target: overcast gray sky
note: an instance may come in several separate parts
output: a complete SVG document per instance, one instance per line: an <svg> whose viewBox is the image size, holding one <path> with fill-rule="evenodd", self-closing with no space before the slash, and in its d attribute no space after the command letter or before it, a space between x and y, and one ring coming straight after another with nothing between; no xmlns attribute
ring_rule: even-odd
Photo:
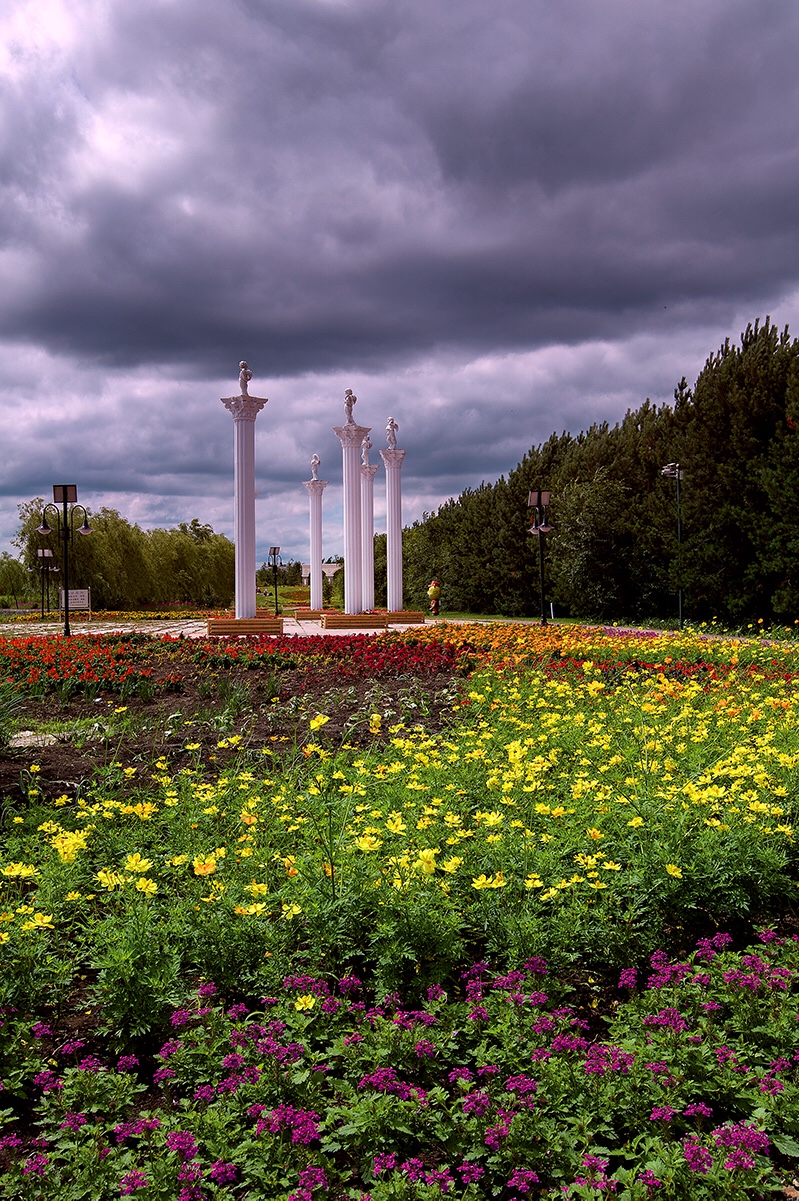
<svg viewBox="0 0 799 1201"><path fill-rule="evenodd" d="M344 388L358 394L356 418L373 429L375 463L389 415L399 422L406 524L461 490L512 469L529 447L566 428L576 433L597 419L614 422L646 398L666 402L683 373L692 383L709 353L759 315L799 330L799 4L791 0L271 0L4 0L0 16L0 232L0 551L16 528L16 504L72 481L89 506L111 505L146 527L198 518L232 534L232 420L218 398L237 392L238 361L246 357L255 375L249 390L270 400L256 423L258 556L278 542L287 557L307 558L307 480L314 451L326 480L324 554L341 550L341 451L330 426L342 423ZM378 473L375 500L380 529L384 492Z"/></svg>

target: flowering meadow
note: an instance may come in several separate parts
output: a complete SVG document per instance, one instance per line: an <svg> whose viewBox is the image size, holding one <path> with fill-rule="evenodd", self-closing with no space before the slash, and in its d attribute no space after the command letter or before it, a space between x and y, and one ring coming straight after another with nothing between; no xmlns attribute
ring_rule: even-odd
<svg viewBox="0 0 799 1201"><path fill-rule="evenodd" d="M146 685L170 692L170 739L82 780L48 781L34 757L21 761L20 786L3 799L0 899L2 1093L0 1107L0 1198L273 1199L281 1200L573 1197L672 1198L782 1195L799 1166L799 869L795 848L799 650L785 643L504 624L434 626L373 637L213 640L0 639L0 681L23 694L116 702ZM234 669L253 678L290 669L303 672L298 697L264 696L266 715L293 708L293 733L254 739L226 731L224 766L202 757L191 713L180 726L181 689L199 672L219 690ZM406 698L448 683L446 721L381 703L379 691L356 693L361 709L344 730L336 720L331 679L401 682Z"/></svg>

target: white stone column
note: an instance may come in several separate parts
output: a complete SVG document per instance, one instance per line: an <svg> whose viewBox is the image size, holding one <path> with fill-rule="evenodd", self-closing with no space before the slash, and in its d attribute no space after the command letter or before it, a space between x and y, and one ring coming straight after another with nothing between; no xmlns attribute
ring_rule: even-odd
<svg viewBox="0 0 799 1201"><path fill-rule="evenodd" d="M255 509L255 421L258 414L269 400L248 395L248 384L252 376L245 361L240 366L240 395L222 399L222 404L232 413L234 424L234 533L235 555L235 618L252 618L256 616Z"/></svg>
<svg viewBox="0 0 799 1201"><path fill-rule="evenodd" d="M316 478L316 473L319 463L318 457L314 456L312 463L314 478L303 483L309 494L310 538L310 609L323 609L322 564L322 495L328 481L321 481Z"/></svg>
<svg viewBox="0 0 799 1201"><path fill-rule="evenodd" d="M370 430L352 422L342 426L333 428L341 443L343 456L345 607L346 614L357 614L363 611L362 584L362 545L360 481L360 450L363 439Z"/></svg>
<svg viewBox="0 0 799 1201"><path fill-rule="evenodd" d="M387 527L387 607L390 612L400 611L403 607L402 550L401 470L406 452L391 445L388 449L379 451L386 469Z"/></svg>
<svg viewBox="0 0 799 1201"><path fill-rule="evenodd" d="M361 483L362 584L362 603L364 611L374 610L374 477L378 466L365 463L360 467Z"/></svg>

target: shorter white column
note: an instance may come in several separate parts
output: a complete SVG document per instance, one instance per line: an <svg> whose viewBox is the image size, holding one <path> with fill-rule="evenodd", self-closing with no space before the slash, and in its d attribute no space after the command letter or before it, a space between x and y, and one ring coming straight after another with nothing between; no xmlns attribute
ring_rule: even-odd
<svg viewBox="0 0 799 1201"><path fill-rule="evenodd" d="M379 453L386 469L387 527L387 607L390 612L400 611L403 607L402 548L401 470L406 451L396 449L395 436L392 431L390 439L394 438L394 445Z"/></svg>
<svg viewBox="0 0 799 1201"><path fill-rule="evenodd" d="M310 542L310 609L323 609L322 564L322 495L328 481L318 481L317 474L319 463L318 456L314 455L312 461L313 480L303 482L309 494Z"/></svg>
<svg viewBox="0 0 799 1201"><path fill-rule="evenodd" d="M360 480L360 461L359 454L364 438L369 434L369 428L359 426L353 421L352 408L357 399L349 389L345 393L345 425L333 428L341 443L343 456L345 612L353 615L363 612L362 585L362 546Z"/></svg>
<svg viewBox="0 0 799 1201"><path fill-rule="evenodd" d="M373 611L375 602L374 587L374 477L378 466L363 463L361 467L361 522L362 544L362 604L365 611Z"/></svg>

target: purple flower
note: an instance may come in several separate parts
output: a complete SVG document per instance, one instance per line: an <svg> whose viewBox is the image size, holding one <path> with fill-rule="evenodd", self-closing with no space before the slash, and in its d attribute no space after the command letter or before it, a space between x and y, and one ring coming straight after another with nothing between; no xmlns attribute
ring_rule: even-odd
<svg viewBox="0 0 799 1201"><path fill-rule="evenodd" d="M484 1169L469 1161L465 1161L457 1169L463 1180L464 1184L474 1183L480 1180L484 1174Z"/></svg>
<svg viewBox="0 0 799 1201"><path fill-rule="evenodd" d="M119 1186L121 1195L129 1195L138 1189L148 1187L148 1181L143 1172L138 1169L132 1169L121 1178Z"/></svg>
<svg viewBox="0 0 799 1201"><path fill-rule="evenodd" d="M201 1101L210 1102L216 1097L216 1091L213 1085L205 1084L198 1087L195 1091L193 1096L195 1101Z"/></svg>
<svg viewBox="0 0 799 1201"><path fill-rule="evenodd" d="M637 982L637 970L634 968L624 968L621 972L618 984L618 989L635 989Z"/></svg>
<svg viewBox="0 0 799 1201"><path fill-rule="evenodd" d="M353 975L348 975L341 979L338 986L341 993L348 996L358 991L362 983L359 978Z"/></svg>
<svg viewBox="0 0 799 1201"><path fill-rule="evenodd" d="M683 1144L683 1155L690 1171L707 1174L713 1163L712 1156L708 1150L695 1141L686 1138Z"/></svg>
<svg viewBox="0 0 799 1201"><path fill-rule="evenodd" d="M764 1154L768 1151L769 1143L768 1135L754 1126L743 1123L728 1123L712 1132L713 1139L717 1146L721 1147L746 1150L751 1152Z"/></svg>
<svg viewBox="0 0 799 1201"><path fill-rule="evenodd" d="M654 1107L650 1115L650 1121L670 1121L675 1115L677 1111L670 1106L666 1106Z"/></svg>
<svg viewBox="0 0 799 1201"><path fill-rule="evenodd" d="M532 1185L539 1183L539 1178L534 1171L527 1169L516 1169L507 1183L508 1188L525 1195L529 1193Z"/></svg>
<svg viewBox="0 0 799 1201"><path fill-rule="evenodd" d="M53 1031L49 1025L43 1022L35 1022L31 1028L31 1034L37 1039L41 1039L47 1037L52 1037Z"/></svg>
<svg viewBox="0 0 799 1201"><path fill-rule="evenodd" d="M176 1074L174 1070L170 1068L164 1067L156 1070L153 1075L153 1083L162 1083L170 1078L174 1078Z"/></svg>
<svg viewBox="0 0 799 1201"><path fill-rule="evenodd" d="M505 1086L506 1090L514 1092L519 1096L523 1096L537 1091L538 1083L532 1078L521 1074L507 1079Z"/></svg>
<svg viewBox="0 0 799 1201"><path fill-rule="evenodd" d="M192 1012L184 1008L179 1008L173 1012L170 1019L170 1023L175 1029L187 1024L191 1020L193 1016Z"/></svg>
<svg viewBox="0 0 799 1201"><path fill-rule="evenodd" d="M638 1179L644 1186L651 1190L657 1188L663 1187L664 1182L656 1177L651 1170L647 1169L639 1174Z"/></svg>
<svg viewBox="0 0 799 1201"><path fill-rule="evenodd" d="M697 1102L689 1105L683 1110L684 1116L695 1116L708 1117L712 1115L712 1108L706 1104L701 1102Z"/></svg>
<svg viewBox="0 0 799 1201"><path fill-rule="evenodd" d="M180 1039L173 1039L165 1042L156 1056L161 1059L167 1059L179 1051L184 1045Z"/></svg>
<svg viewBox="0 0 799 1201"><path fill-rule="evenodd" d="M462 1102L463 1113L468 1114L473 1114L479 1117L486 1113L491 1105L490 1097L485 1091L476 1090L465 1095Z"/></svg>
<svg viewBox="0 0 799 1201"><path fill-rule="evenodd" d="M180 1156L184 1162L194 1160L197 1156L197 1146L193 1135L188 1131L174 1131L168 1133L166 1137L166 1147Z"/></svg>
<svg viewBox="0 0 799 1201"><path fill-rule="evenodd" d="M71 1112L67 1111L64 1119L59 1128L62 1129L77 1130L83 1125L87 1123L87 1119L85 1115L81 1113Z"/></svg>
<svg viewBox="0 0 799 1201"><path fill-rule="evenodd" d="M436 1049L433 1043L428 1040L422 1040L415 1044L414 1050L418 1058L433 1057L436 1053Z"/></svg>
<svg viewBox="0 0 799 1201"><path fill-rule="evenodd" d="M83 1048L86 1044L84 1040L79 1039L65 1042L60 1050L60 1054L65 1056L74 1053Z"/></svg>
<svg viewBox="0 0 799 1201"><path fill-rule="evenodd" d="M448 1079L451 1084L455 1084L461 1081L468 1083L471 1083L474 1078L472 1072L466 1068L455 1068L448 1075Z"/></svg>
<svg viewBox="0 0 799 1201"><path fill-rule="evenodd" d="M215 1183L222 1185L235 1183L237 1178L238 1172L236 1165L220 1160L212 1165L208 1172L208 1177Z"/></svg>
<svg viewBox="0 0 799 1201"><path fill-rule="evenodd" d="M22 1174L44 1177L49 1161L49 1157L41 1153L37 1153L25 1160L22 1167Z"/></svg>
<svg viewBox="0 0 799 1201"><path fill-rule="evenodd" d="M140 1061L136 1055L131 1054L131 1055L122 1056L117 1062L116 1069L120 1073L133 1070L138 1066Z"/></svg>
<svg viewBox="0 0 799 1201"><path fill-rule="evenodd" d="M397 1157L395 1153L378 1153L375 1157L373 1165L373 1171L374 1175L378 1175L385 1171L390 1171L395 1169L397 1165Z"/></svg>
<svg viewBox="0 0 799 1201"><path fill-rule="evenodd" d="M216 984L209 982L199 986L197 992L199 997L209 997L215 995L217 991Z"/></svg>
<svg viewBox="0 0 799 1201"><path fill-rule="evenodd" d="M429 1001L441 1000L445 995L444 991L439 984L434 984L427 989L426 998Z"/></svg>
<svg viewBox="0 0 799 1201"><path fill-rule="evenodd" d="M86 1056L77 1066L78 1070L92 1074L96 1074L103 1069L103 1062L96 1056Z"/></svg>

